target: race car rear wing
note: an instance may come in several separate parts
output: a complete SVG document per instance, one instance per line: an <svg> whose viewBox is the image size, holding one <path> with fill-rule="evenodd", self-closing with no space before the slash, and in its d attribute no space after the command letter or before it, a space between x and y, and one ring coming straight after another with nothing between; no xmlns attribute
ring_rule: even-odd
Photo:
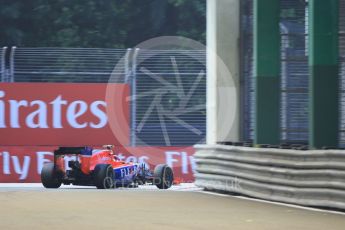
<svg viewBox="0 0 345 230"><path fill-rule="evenodd" d="M78 154L76 155L83 154L87 149L87 147L59 147L58 149L54 151L54 155L66 155L66 154L70 155L71 153L71 155Z"/></svg>

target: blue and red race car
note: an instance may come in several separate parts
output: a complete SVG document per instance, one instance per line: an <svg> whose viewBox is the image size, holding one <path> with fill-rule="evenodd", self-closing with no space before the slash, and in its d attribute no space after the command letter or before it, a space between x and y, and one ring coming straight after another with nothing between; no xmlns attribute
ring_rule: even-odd
<svg viewBox="0 0 345 230"><path fill-rule="evenodd" d="M174 179L173 170L167 165L163 164L157 165L153 171L151 171L145 167L145 164L135 163L127 163L118 159L112 150L113 146L108 145L101 149L93 149L89 147L60 147L54 151L54 162L46 163L43 167L41 173L41 181L44 187L49 188L59 188L61 184L70 185L95 186L99 189L108 189L118 187L137 187L138 185L151 183L155 185L160 189L167 189L172 186ZM68 168L65 167L65 156L72 157L73 160L68 161Z"/></svg>

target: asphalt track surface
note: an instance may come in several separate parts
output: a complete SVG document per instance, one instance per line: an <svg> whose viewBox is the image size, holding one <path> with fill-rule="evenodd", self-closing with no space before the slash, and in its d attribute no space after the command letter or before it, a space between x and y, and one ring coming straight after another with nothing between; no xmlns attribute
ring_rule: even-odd
<svg viewBox="0 0 345 230"><path fill-rule="evenodd" d="M202 191L191 184L184 184L174 187L170 190L159 190L151 186L142 186L138 188L126 189L98 190L93 188L65 186L59 189L44 189L40 184L0 184L0 230L23 229L35 230L48 229L134 229L219 229L271 230L288 229L294 230L345 229L345 213L340 213L316 210L309 210L298 207L275 204L225 195L210 194Z"/></svg>

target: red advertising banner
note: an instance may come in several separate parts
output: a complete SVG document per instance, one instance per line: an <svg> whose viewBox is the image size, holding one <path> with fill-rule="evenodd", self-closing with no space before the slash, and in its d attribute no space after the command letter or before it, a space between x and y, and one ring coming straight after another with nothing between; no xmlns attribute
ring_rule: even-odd
<svg viewBox="0 0 345 230"><path fill-rule="evenodd" d="M0 83L0 145L28 146L51 145L80 146L78 145L101 145L105 144L124 145L128 145L129 139L129 104L128 100L129 92L129 87L125 84L66 83ZM108 117L108 111L113 111L111 118L117 124L121 124L121 134L120 139L112 130ZM106 100L106 91L116 92L116 97Z"/></svg>
<svg viewBox="0 0 345 230"><path fill-rule="evenodd" d="M41 170L44 163L49 162L53 160L53 151L58 147L24 147L2 146L0 148L0 183L39 183ZM122 160L129 162L135 162L146 163L152 171L157 164L167 164L172 167L176 178L183 182L193 182L194 178L193 174L195 170L195 162L193 156L195 151L193 147L159 147L155 148L149 147L119 147L115 149L116 155ZM68 164L66 160L66 167L68 169Z"/></svg>

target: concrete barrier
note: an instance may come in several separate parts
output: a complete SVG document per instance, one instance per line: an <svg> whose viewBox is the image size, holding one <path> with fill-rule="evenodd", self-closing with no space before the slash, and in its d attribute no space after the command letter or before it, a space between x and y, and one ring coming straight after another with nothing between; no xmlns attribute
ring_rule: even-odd
<svg viewBox="0 0 345 230"><path fill-rule="evenodd" d="M210 190L216 190L226 192L237 193L263 199L297 204L301 205L327 207L345 209L345 151L341 150L311 150L303 151L299 150L258 148L220 145L195 145L196 151L195 157L197 166L196 181L197 186Z"/></svg>

